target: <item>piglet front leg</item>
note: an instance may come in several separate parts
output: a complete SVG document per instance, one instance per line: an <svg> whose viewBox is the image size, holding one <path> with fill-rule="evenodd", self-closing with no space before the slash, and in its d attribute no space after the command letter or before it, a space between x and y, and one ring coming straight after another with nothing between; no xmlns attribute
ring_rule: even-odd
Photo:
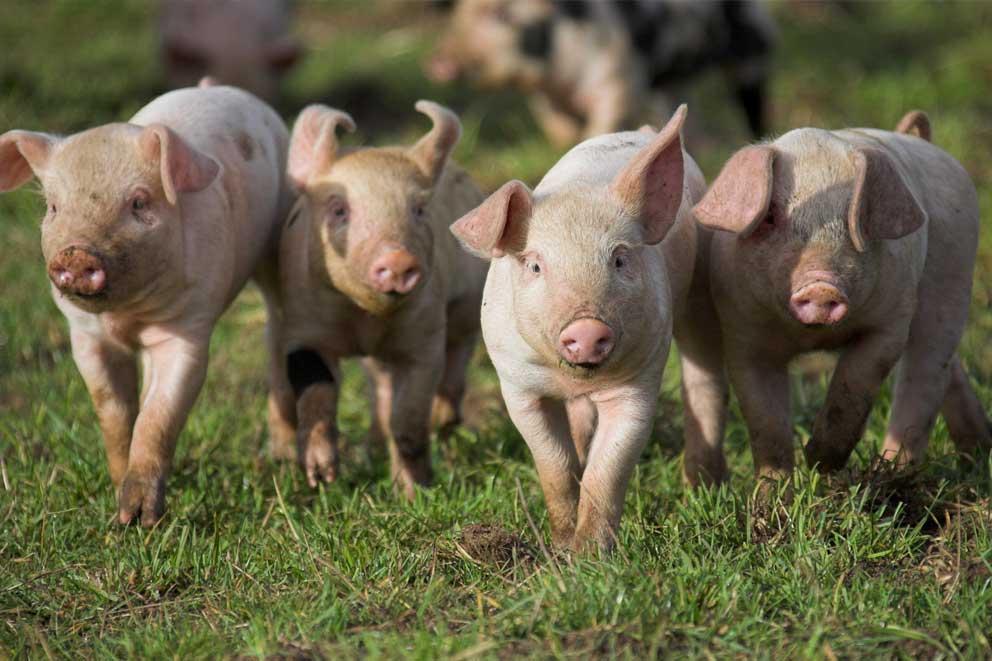
<svg viewBox="0 0 992 661"><path fill-rule="evenodd" d="M145 374L146 394L135 423L130 449L127 469L119 493L119 520L123 525L140 518L141 525L148 527L155 525L164 513L165 483L169 473L179 433L204 382L207 367L209 334L199 338L173 337L146 349L149 373Z"/></svg>
<svg viewBox="0 0 992 661"><path fill-rule="evenodd" d="M845 349L838 362L831 380L826 401L816 418L812 437L805 447L806 460L811 466L815 465L822 471L834 471L843 468L864 432L866 422L880 387L898 360L905 345L905 334L898 332L889 333L877 332L863 337Z"/></svg>
<svg viewBox="0 0 992 661"><path fill-rule="evenodd" d="M582 478L575 534L570 546L574 551L587 552L597 549L606 552L611 551L615 545L629 479L650 435L656 408L658 382L651 379L649 383L617 387L591 396L597 408L598 422Z"/></svg>
<svg viewBox="0 0 992 661"><path fill-rule="evenodd" d="M95 408L103 437L111 479L115 487L120 487L127 468L133 428L138 412L138 375L135 357L131 352L107 339L74 327L71 332L71 341L74 360L86 384Z"/></svg>
<svg viewBox="0 0 992 661"><path fill-rule="evenodd" d="M314 488L321 482L330 483L336 479L338 472L337 429L336 424L339 372L336 362L326 360L316 351L302 347L288 354L286 361L286 373L296 400L297 436L297 458L305 473L309 485Z"/></svg>
<svg viewBox="0 0 992 661"><path fill-rule="evenodd" d="M533 456L549 514L553 544L560 548L566 548L571 544L575 530L581 472L580 462L569 431L569 423L563 403L514 388L504 381L502 387L503 396L511 419L523 437Z"/></svg>

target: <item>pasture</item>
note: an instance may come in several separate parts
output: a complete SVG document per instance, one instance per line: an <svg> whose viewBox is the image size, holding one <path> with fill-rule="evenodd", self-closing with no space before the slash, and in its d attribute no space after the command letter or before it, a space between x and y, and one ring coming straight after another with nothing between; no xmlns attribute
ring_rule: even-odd
<svg viewBox="0 0 992 661"><path fill-rule="evenodd" d="M463 658L653 656L800 658L992 657L992 459L973 465L957 460L942 421L937 423L927 464L910 475L895 475L873 465L890 405L887 388L874 409L864 438L845 472L825 478L805 468L798 442L794 498L757 504L745 427L733 410L726 443L732 478L722 489L686 490L680 476L681 421L676 360L670 360L653 436L629 488L617 552L609 558L572 558L549 550L546 510L529 453L496 402L497 380L480 347L472 368L470 406L476 426L432 446L436 484L406 504L390 488L386 459L361 443L369 424L363 376L350 369L341 399L342 469L338 482L312 491L297 466L275 463L266 455L264 316L259 294L250 286L231 307L213 337L209 378L179 442L164 521L155 529L120 528L95 413L71 357L66 323L51 300L38 237L44 201L35 189L0 197L0 659L57 657ZM775 132L798 126L892 126L911 107L928 111L936 142L964 163L979 187L984 223L969 327L960 352L988 410L992 401L992 4L895 2L857 5L854 12L800 3L774 4L781 32L771 96ZM442 24L419 4L383 2L300 3L298 29L310 52L290 77L281 111L288 121L308 102L319 100L352 112L360 127L349 143L411 141L428 128L412 105L417 98L434 98L460 112L466 130L455 157L490 190L512 177L534 184L560 155L547 145L518 94L428 84L419 68ZM14 127L65 133L127 117L162 90L149 2L7 0L0 14L0 133ZM747 137L717 74L693 87L689 111L701 115L704 139L691 146L708 179ZM793 380L795 437L807 440L828 376L812 375Z"/></svg>

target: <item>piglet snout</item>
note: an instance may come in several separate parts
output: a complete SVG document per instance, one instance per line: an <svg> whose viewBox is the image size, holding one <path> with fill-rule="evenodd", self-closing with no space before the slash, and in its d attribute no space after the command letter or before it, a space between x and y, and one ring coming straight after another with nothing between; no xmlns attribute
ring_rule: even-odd
<svg viewBox="0 0 992 661"><path fill-rule="evenodd" d="M614 346L615 341L612 329L602 321L591 318L583 318L570 323L559 335L558 352L568 363L582 365L597 365L603 362L610 354Z"/></svg>
<svg viewBox="0 0 992 661"><path fill-rule="evenodd" d="M839 323L846 315L848 310L848 302L846 296L836 287L828 283L818 281L807 285L794 292L790 301L790 309L794 317L802 323L808 325L827 325Z"/></svg>
<svg viewBox="0 0 992 661"><path fill-rule="evenodd" d="M61 292L74 295L90 296L103 293L107 286L107 276L103 261L95 254L77 246L71 246L58 253L47 266L50 279Z"/></svg>
<svg viewBox="0 0 992 661"><path fill-rule="evenodd" d="M421 271L419 263L416 257L404 249L394 249L386 252L378 257L371 265L369 275L370 282L376 290L385 293L391 293L406 294L413 290L421 278Z"/></svg>

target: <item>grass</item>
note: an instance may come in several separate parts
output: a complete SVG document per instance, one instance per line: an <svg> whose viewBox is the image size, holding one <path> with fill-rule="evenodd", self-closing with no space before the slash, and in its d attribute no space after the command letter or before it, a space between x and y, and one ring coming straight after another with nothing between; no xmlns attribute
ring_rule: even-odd
<svg viewBox="0 0 992 661"><path fill-rule="evenodd" d="M733 479L723 489L686 491L679 481L680 419L676 372L670 369L661 397L656 431L630 487L617 553L609 559L575 559L546 553L547 521L533 466L517 432L500 415L433 448L438 483L409 505L392 495L382 457L368 457L360 442L369 422L360 376L350 371L341 402L346 443L341 482L312 492L294 466L276 465L265 456L263 321L258 293L250 289L232 306L213 338L210 377L180 441L165 520L156 531L114 526L115 502L91 405L69 354L66 325L48 296L37 227L42 205L36 192L0 195L3 241L0 276L0 658L61 656L344 658L362 656L433 658L536 656L985 657L992 655L992 462L966 465L956 461L942 421L934 431L930 462L913 476L893 476L871 465L883 432L890 397L884 393L848 472L828 479L800 469L792 501L756 506L745 429L734 411L726 440ZM937 142L963 161L979 185L984 218L992 218L991 10L979 3L857 5L854 14L813 5L775 6L783 33L773 92L776 131L804 124L892 126L912 106L930 112ZM427 127L411 106L422 95L449 103L462 114L467 129L457 157L490 188L513 176L533 183L559 156L547 147L517 96L431 86L422 80L418 63L436 30L416 21L422 7L339 3L303 5L301 27L312 54L290 79L284 112L289 119L306 101L321 99L355 112L363 131L356 140L409 139ZM65 132L127 117L161 88L146 3L11 1L0 24L0 131L15 127ZM992 402L992 237L984 232L971 319L962 352L986 405ZM715 75L694 89L693 107L718 137L695 154L710 177L745 137ZM796 436L805 441L824 392L824 377L796 381ZM471 375L482 403L491 400L495 376L480 355Z"/></svg>

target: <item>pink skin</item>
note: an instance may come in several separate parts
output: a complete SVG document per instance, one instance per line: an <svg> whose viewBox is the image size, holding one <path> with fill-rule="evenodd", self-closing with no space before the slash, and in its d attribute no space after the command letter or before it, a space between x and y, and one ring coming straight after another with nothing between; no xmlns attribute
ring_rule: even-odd
<svg viewBox="0 0 992 661"><path fill-rule="evenodd" d="M385 293L407 294L415 288L421 277L421 271L419 263L414 255L400 247L388 246L382 250L382 255L372 263L369 272L369 280L377 291Z"/></svg>
<svg viewBox="0 0 992 661"><path fill-rule="evenodd" d="M797 320L806 325L830 325L839 323L846 316L848 308L848 300L841 287L836 284L837 279L834 273L812 269L804 274L804 284L797 288L790 298L790 310Z"/></svg>
<svg viewBox="0 0 992 661"><path fill-rule="evenodd" d="M898 362L892 407L882 455L902 466L922 460L936 416L942 410L955 444L964 452L992 448L989 423L955 353L966 323L979 228L976 192L966 172L953 158L927 141L929 123L921 112L907 114L896 133L870 129L829 132L816 129L797 129L768 144L746 147L733 156L694 211L702 224L715 230L710 263L713 299L724 332L721 346L713 348L714 362L724 361L748 427L757 475L776 479L790 474L794 460L787 366L795 356L812 350L840 351L825 403L816 420L805 452L807 461L823 470L841 469L861 437L874 400L886 377ZM725 405L709 408L704 424L722 434Z"/></svg>
<svg viewBox="0 0 992 661"><path fill-rule="evenodd" d="M111 480L118 491L118 521L154 526L165 510L165 487L178 437L206 376L209 339L215 322L250 277L256 277L270 308L279 306L271 277L278 223L288 208L289 192L283 183L288 134L278 115L254 97L228 86L178 90L152 101L127 123L105 125L64 138L16 130L0 136L0 191L16 188L37 175L44 189L48 208L41 224L42 246L56 304L68 319L74 359L91 396L103 436Z"/></svg>
<svg viewBox="0 0 992 661"><path fill-rule="evenodd" d="M586 318L573 321L564 329L559 337L559 343L558 350L561 357L569 363L579 365L598 365L607 359L614 346L614 333L608 325L597 319Z"/></svg>
<svg viewBox="0 0 992 661"><path fill-rule="evenodd" d="M686 111L683 105L661 132L629 132L599 136L575 147L548 172L533 193L521 182L509 182L450 228L470 252L491 257L482 310L483 334L510 416L531 451L547 505L554 544L582 552L614 548L628 482L651 430L662 373L674 331L685 334L697 313L686 309L696 256L697 229L688 209L706 187L697 167L681 146L681 129ZM686 355L698 353L690 343Z"/></svg>

